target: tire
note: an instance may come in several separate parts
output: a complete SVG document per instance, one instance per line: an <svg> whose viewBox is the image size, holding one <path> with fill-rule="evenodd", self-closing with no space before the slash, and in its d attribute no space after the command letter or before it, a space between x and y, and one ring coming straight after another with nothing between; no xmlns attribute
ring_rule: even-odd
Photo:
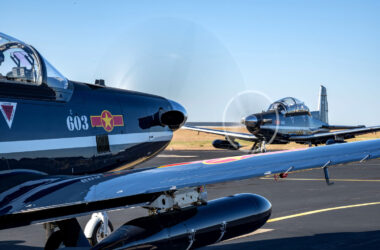
<svg viewBox="0 0 380 250"><path fill-rule="evenodd" d="M100 242L97 236L98 234L98 232L102 224L102 221L99 220L95 226L91 238L88 239L91 246L94 246ZM108 228L109 228L112 233L114 229L112 224L110 220L108 220Z"/></svg>
<svg viewBox="0 0 380 250"><path fill-rule="evenodd" d="M55 250L61 247L63 243L63 238L62 234L60 230L53 232L48 239L45 245L45 250Z"/></svg>

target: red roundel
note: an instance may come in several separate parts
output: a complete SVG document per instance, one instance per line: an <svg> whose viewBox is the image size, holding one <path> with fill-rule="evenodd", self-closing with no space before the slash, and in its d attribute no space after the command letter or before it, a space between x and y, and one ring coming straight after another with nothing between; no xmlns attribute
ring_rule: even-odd
<svg viewBox="0 0 380 250"><path fill-rule="evenodd" d="M105 110L104 110L101 115L101 120L103 128L108 132L112 131L114 127L114 120L112 115L109 111Z"/></svg>
<svg viewBox="0 0 380 250"><path fill-rule="evenodd" d="M92 127L103 127L104 130L108 132L110 132L117 126L124 126L123 116L121 115L112 115L110 111L106 110L104 110L101 114L100 116L91 116L91 123Z"/></svg>

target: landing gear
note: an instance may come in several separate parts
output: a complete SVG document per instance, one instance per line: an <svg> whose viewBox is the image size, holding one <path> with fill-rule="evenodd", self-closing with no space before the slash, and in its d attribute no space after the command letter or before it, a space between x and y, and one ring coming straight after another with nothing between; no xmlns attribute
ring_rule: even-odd
<svg viewBox="0 0 380 250"><path fill-rule="evenodd" d="M93 213L90 220L87 223L85 228L84 233L86 237L92 246L96 245L98 243L111 234L114 229L112 224L110 221L106 212L99 212L97 213Z"/></svg>
<svg viewBox="0 0 380 250"><path fill-rule="evenodd" d="M68 219L61 221L57 221L53 223L46 223L45 225L46 235L48 236L47 241L45 245L45 250L53 250L57 249L61 247L88 247L90 246L77 220L75 219Z"/></svg>
<svg viewBox="0 0 380 250"><path fill-rule="evenodd" d="M44 249L47 250L53 250L57 249L62 248L65 246L63 242L63 236L61 231L59 230L52 233L47 240L46 244Z"/></svg>
<svg viewBox="0 0 380 250"><path fill-rule="evenodd" d="M47 241L45 245L45 250L52 250L57 249L61 247L92 246L96 245L105 238L111 234L114 229L112 224L108 218L107 212L100 212L98 213L93 213L90 219L86 225L84 232L82 230L79 224L76 219L70 219L56 222L52 223L45 223L44 226L46 234Z"/></svg>
<svg viewBox="0 0 380 250"><path fill-rule="evenodd" d="M267 152L266 145L266 141L262 141L261 148L260 146L261 153L263 153Z"/></svg>
<svg viewBox="0 0 380 250"><path fill-rule="evenodd" d="M263 153L267 152L266 145L266 141L260 141L262 142L256 141L253 145L249 153L252 154L259 153Z"/></svg>

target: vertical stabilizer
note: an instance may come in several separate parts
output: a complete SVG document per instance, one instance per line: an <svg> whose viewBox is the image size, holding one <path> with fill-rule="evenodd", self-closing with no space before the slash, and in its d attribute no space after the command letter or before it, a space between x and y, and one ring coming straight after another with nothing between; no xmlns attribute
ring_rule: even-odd
<svg viewBox="0 0 380 250"><path fill-rule="evenodd" d="M327 90L322 84L320 89L319 104L319 112L320 120L328 124L328 107L327 94Z"/></svg>

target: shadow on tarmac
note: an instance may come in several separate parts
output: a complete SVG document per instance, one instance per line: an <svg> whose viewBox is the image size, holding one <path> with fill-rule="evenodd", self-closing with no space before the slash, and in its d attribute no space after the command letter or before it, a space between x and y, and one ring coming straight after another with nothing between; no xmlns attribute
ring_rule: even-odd
<svg viewBox="0 0 380 250"><path fill-rule="evenodd" d="M0 241L0 249L12 249L23 250L31 250L40 249L42 248L32 246L20 245L26 242L22 240Z"/></svg>
<svg viewBox="0 0 380 250"><path fill-rule="evenodd" d="M376 250L380 249L380 230L376 231L360 232L335 233L319 234L312 236L276 239L253 241L237 243L225 243L224 245L214 246L209 246L201 249L206 250L232 250L253 249L257 250L262 249L290 250L307 249L319 250L320 249L339 249L358 250L356 249L365 250ZM18 240L20 241L0 241L0 249L32 250L39 249L43 249L38 247L21 245L26 241Z"/></svg>
<svg viewBox="0 0 380 250"><path fill-rule="evenodd" d="M332 233L324 234L317 234L313 236L296 237L292 238L273 239L235 243L225 243L224 245L204 247L203 250L232 250L253 249L257 250L262 249L290 250L307 249L313 250L320 249L327 249L331 250L334 249L365 250L376 250L380 249L380 229L379 231L357 232Z"/></svg>

